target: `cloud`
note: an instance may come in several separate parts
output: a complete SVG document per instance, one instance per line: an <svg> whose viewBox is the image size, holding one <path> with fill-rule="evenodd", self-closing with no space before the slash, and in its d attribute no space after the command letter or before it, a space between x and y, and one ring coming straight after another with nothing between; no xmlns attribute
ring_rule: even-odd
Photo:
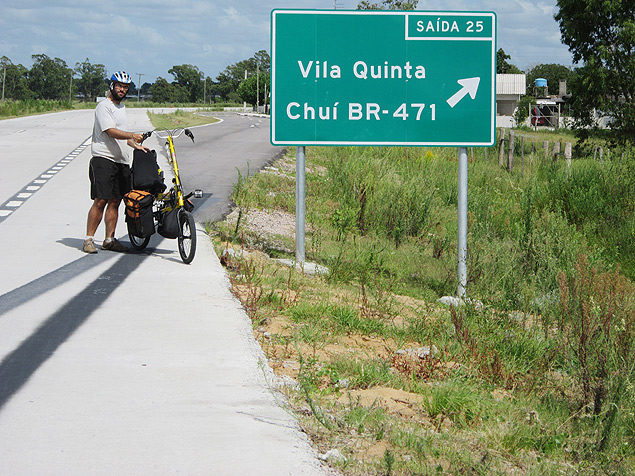
<svg viewBox="0 0 635 476"><path fill-rule="evenodd" d="M235 7L231 7L224 10L223 15L219 17L218 22L221 26L229 26L243 28L253 26L251 19L247 15L241 14Z"/></svg>
<svg viewBox="0 0 635 476"><path fill-rule="evenodd" d="M334 0L243 0L231 3L218 0L129 0L119 5L101 0L84 0L79 8L76 0L21 0L3 8L0 20L0 56L6 55L13 63L31 67L31 54L46 54L51 57L59 57L71 65L89 58L90 62L104 64L108 71L120 69L143 72L145 81L154 81L158 76L169 77L167 71L174 65L193 64L210 76L215 77L229 65L248 58L258 51L269 49L270 11L275 8L332 9ZM473 10L496 11L498 20L498 45L512 56L510 62L522 68L540 63L570 64L570 54L560 42L558 25L552 17L557 8L554 0L421 0L418 8L424 10ZM340 7L355 9L360 0L337 0Z"/></svg>

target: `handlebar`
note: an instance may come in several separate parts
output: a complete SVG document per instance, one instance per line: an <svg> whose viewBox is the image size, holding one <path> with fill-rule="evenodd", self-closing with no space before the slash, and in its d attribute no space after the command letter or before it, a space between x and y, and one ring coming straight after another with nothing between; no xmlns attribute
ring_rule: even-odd
<svg viewBox="0 0 635 476"><path fill-rule="evenodd" d="M180 128L182 129L166 130L154 130L143 133L143 137L142 142L149 138L153 134L162 139L166 139L170 136L173 140L177 138L184 133L194 142L194 136L190 129L186 128Z"/></svg>

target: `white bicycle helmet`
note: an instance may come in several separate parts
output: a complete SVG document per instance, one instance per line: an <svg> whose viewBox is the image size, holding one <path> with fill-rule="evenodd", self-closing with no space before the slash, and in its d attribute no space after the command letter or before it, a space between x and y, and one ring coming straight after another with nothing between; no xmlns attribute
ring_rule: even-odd
<svg viewBox="0 0 635 476"><path fill-rule="evenodd" d="M131 84L132 80L130 76L124 71L116 71L111 77L111 81L126 84Z"/></svg>

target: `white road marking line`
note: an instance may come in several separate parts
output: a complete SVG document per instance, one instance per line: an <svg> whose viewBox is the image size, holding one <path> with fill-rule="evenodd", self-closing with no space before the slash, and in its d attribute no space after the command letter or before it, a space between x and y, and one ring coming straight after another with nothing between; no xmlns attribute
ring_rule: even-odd
<svg viewBox="0 0 635 476"><path fill-rule="evenodd" d="M36 179L32 181L32 185L28 185L24 187L24 192L17 193L13 198L16 200L10 200L3 205L3 207L9 207L10 209L5 208L0 210L0 218L4 219L11 214L36 192L42 185L47 183L49 179L53 177L67 165L84 150L87 146L91 144L91 140L89 137L83 144L79 146L69 154L61 159L56 165L52 167L46 172L42 174Z"/></svg>

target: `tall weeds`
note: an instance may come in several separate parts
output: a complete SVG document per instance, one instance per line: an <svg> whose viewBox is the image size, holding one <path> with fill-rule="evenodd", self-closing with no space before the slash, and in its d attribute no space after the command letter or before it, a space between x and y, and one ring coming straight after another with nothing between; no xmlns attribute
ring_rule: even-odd
<svg viewBox="0 0 635 476"><path fill-rule="evenodd" d="M329 155L332 166L328 168L331 186L331 193L340 205L335 212L339 223L347 225L340 230L350 230L350 221L344 217L355 216L355 228L363 236L371 231L391 240L397 248L409 237L417 237L427 229L432 201L430 185L424 177L420 156L398 155L402 149L385 149L336 149Z"/></svg>
<svg viewBox="0 0 635 476"><path fill-rule="evenodd" d="M635 338L635 285L617 271L600 272L590 264L585 256L581 254L572 273L561 272L558 277L560 289L559 324L558 335L561 340L567 369L575 376L582 391L580 405L584 411L592 414L602 424L597 444L600 451L607 448L617 416L633 405L635 376L635 355L633 347Z"/></svg>

